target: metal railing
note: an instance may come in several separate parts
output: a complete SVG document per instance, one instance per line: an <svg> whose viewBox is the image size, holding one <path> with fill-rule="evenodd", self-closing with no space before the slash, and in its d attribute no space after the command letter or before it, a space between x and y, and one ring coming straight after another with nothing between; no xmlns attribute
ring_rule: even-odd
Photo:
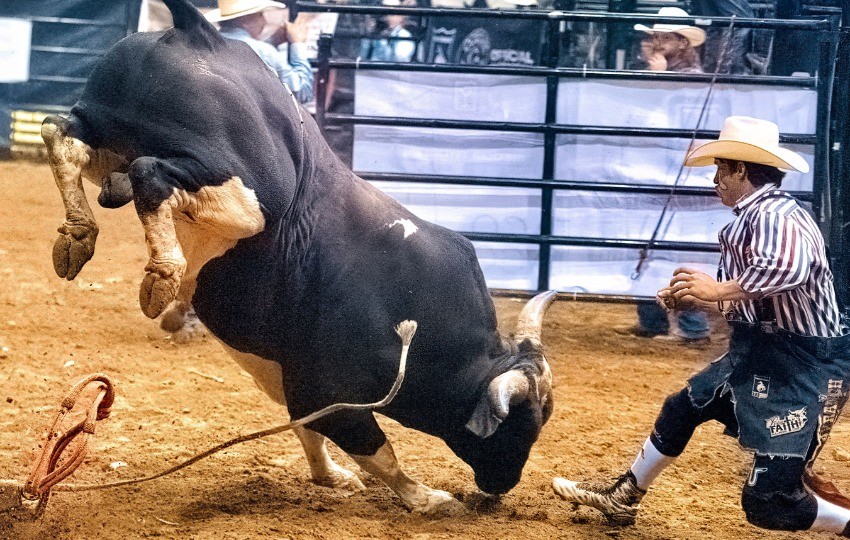
<svg viewBox="0 0 850 540"><path fill-rule="evenodd" d="M546 21L546 44L540 67L498 67L445 64L393 63L338 59L331 56L332 36L322 36L319 47L316 119L322 128L333 125L372 125L467 129L542 133L544 138L543 168L539 179L493 178L409 174L359 173L367 180L540 188L542 193L539 235L463 232L471 240L539 245L538 290L549 289L551 247L557 245L661 249L685 251L717 251L718 245L696 243L636 240L572 237L553 235L553 194L555 190L591 190L649 194L668 194L673 188L666 186L644 186L595 182L566 182L555 178L556 136L560 134L622 135L648 137L712 139L717 137L717 131L704 130L615 127L558 124L556 120L556 102L560 80L571 78L586 78L710 83L713 74L690 74L638 71L592 70L558 67L560 36L565 21L691 24L709 26L728 27L734 19L719 17L661 17L654 15L592 12L520 11L339 5L298 2L299 11L344 13L367 15L401 14L420 17L443 16L497 19L533 19ZM504 74L545 77L547 90L544 122L495 122L367 116L326 112L327 84L331 70L368 70L447 73ZM817 93L816 129L814 134L782 133L780 142L805 144L814 146L813 192L793 194L808 201L831 247L835 267L847 267L836 260L843 251L842 237L832 225L836 204L843 209L844 201L835 201L839 188L830 178L832 84L838 36L829 20L773 20L734 18L735 28L787 29L811 31L820 37L820 60L816 76L802 77L718 75L715 83L758 85L778 85L814 89ZM714 189L674 187L678 195L714 196ZM846 305L847 287L838 287Z"/></svg>

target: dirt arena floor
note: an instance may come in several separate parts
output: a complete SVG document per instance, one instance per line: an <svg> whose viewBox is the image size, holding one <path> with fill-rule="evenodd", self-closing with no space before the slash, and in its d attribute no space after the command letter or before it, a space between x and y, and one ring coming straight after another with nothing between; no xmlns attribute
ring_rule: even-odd
<svg viewBox="0 0 850 540"><path fill-rule="evenodd" d="M692 539L823 538L827 536L763 532L747 524L739 505L740 491L749 469L749 457L713 423L700 428L684 455L661 477L645 499L637 525L627 529L611 529L596 512L564 506L548 487L553 476L600 478L624 470L642 444L666 395L680 388L687 376L721 353L727 340L722 323L717 325L710 344L698 350L673 343L618 336L611 328L634 322L634 306L556 301L546 317L543 338L556 383L555 411L533 451L520 484L495 504L481 504L469 469L440 440L412 431L381 417L404 470L430 486L449 491L469 507L466 516L433 519L409 513L383 484L366 477L367 492L346 497L313 484L297 438L290 432L236 446L168 477L132 487L53 495L42 521L16 524L0 516L0 539L249 539L270 538L338 540L360 538L418 539L471 538L505 539L552 538ZM0 479L24 480L31 452L66 391L81 377L92 372L106 372L116 383L117 398L110 418L99 424L92 453L71 480L75 483L99 483L152 474L232 437L287 422L287 413L269 401L212 338L178 345L139 311L137 296L146 256L142 230L131 206L113 212L95 208L101 228L96 255L73 283L56 278L51 263L51 248L64 212L48 166L26 162L0 162ZM845 492L850 490L850 434L846 420L838 425L816 468L828 473ZM503 327L511 331L522 302L501 297L496 302ZM331 452L343 466L357 467L335 447Z"/></svg>

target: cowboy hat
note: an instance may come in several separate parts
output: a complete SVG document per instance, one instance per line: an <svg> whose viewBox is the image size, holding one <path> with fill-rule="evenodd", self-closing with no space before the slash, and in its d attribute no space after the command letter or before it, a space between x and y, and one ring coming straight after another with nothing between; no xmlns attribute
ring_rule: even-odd
<svg viewBox="0 0 850 540"><path fill-rule="evenodd" d="M218 8L207 12L204 16L211 22L219 22L233 19L249 15L269 9L285 9L287 4L271 0L218 0Z"/></svg>
<svg viewBox="0 0 850 540"><path fill-rule="evenodd" d="M790 150L779 147L779 129L777 124L769 121L743 116L733 116L726 118L717 140L705 143L689 153L685 160L685 165L695 167L714 165L714 158L729 159L766 165L787 170L793 169L806 174L809 170L809 165L802 156Z"/></svg>
<svg viewBox="0 0 850 540"><path fill-rule="evenodd" d="M659 23L654 25L650 28L642 24L636 24L633 29L651 34L662 33L676 33L686 38L690 43L692 47L696 47L704 43L706 36L705 31L699 28L693 26L677 24L667 24ZM658 13L659 16L672 17L687 17L690 15L684 10L677 7L661 7Z"/></svg>
<svg viewBox="0 0 850 540"><path fill-rule="evenodd" d="M538 2L537 0L503 0L507 3L516 6L522 7L526 7L537 6Z"/></svg>

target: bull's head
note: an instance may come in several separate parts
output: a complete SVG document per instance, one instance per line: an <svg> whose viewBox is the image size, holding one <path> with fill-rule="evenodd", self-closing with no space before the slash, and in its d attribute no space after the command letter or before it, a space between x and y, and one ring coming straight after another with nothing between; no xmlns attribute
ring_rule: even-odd
<svg viewBox="0 0 850 540"><path fill-rule="evenodd" d="M447 442L456 454L473 468L477 486L486 493L499 494L507 492L518 483L532 446L553 409L552 386L552 373L543 354L540 337L543 314L556 296L554 290L538 295L528 302L521 312L513 339L517 349L511 360L511 369L493 378L480 398L463 431Z"/></svg>

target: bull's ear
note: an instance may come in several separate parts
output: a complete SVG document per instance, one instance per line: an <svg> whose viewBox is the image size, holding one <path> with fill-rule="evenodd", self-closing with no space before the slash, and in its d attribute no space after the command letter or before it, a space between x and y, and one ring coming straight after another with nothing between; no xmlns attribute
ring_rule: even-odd
<svg viewBox="0 0 850 540"><path fill-rule="evenodd" d="M503 420L509 415L510 407L527 399L531 386L527 377L522 371L514 369L506 372L493 379L488 386L487 390L480 399L466 427L481 438L487 438L495 432Z"/></svg>
<svg viewBox="0 0 850 540"><path fill-rule="evenodd" d="M491 406L488 394L485 392L479 401L472 415L466 424L466 428L471 432L482 439L490 436L497 430L503 419L497 416L494 412Z"/></svg>

